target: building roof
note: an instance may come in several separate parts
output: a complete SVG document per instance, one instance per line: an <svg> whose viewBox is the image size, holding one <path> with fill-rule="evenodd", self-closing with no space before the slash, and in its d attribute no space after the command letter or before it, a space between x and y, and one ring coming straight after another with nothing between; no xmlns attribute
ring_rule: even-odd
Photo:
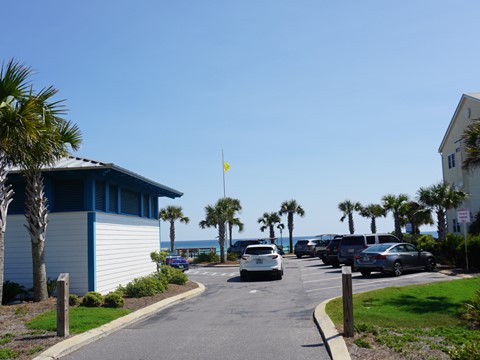
<svg viewBox="0 0 480 360"><path fill-rule="evenodd" d="M475 101L480 101L480 93L464 93L466 94L462 94L462 96L453 115L446 132L445 133L441 143L438 150L439 153L442 153L443 145L444 147L447 138L452 128L456 118L457 118L458 114L463 103L466 99L469 99Z"/></svg>
<svg viewBox="0 0 480 360"><path fill-rule="evenodd" d="M80 170L110 170L120 174L121 175L126 176L149 187L157 191L159 195L171 198L181 197L184 193L156 182L142 176L112 163L109 163L72 156L68 156L61 159L52 166L46 166L42 167L42 172L48 172ZM10 171L13 173L20 172L20 168L15 167Z"/></svg>

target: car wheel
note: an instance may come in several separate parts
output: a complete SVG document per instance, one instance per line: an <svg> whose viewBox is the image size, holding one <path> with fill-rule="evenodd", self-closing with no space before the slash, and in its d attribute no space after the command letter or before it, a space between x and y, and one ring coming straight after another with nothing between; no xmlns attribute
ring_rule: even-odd
<svg viewBox="0 0 480 360"><path fill-rule="evenodd" d="M430 272L434 271L436 266L435 260L432 258L428 258L427 261L426 270Z"/></svg>
<svg viewBox="0 0 480 360"><path fill-rule="evenodd" d="M361 271L361 275L364 276L368 276L372 273L370 271L364 270L366 271Z"/></svg>
<svg viewBox="0 0 480 360"><path fill-rule="evenodd" d="M296 256L297 258L301 258L302 255L297 254Z"/></svg>
<svg viewBox="0 0 480 360"><path fill-rule="evenodd" d="M283 276L282 272L278 272L277 275L277 280L281 280Z"/></svg>
<svg viewBox="0 0 480 360"><path fill-rule="evenodd" d="M335 261L331 263L332 267L337 268L338 268L340 267L340 263L337 261Z"/></svg>
<svg viewBox="0 0 480 360"><path fill-rule="evenodd" d="M247 273L245 272L241 272L240 276L240 280L242 281L246 281L247 279Z"/></svg>
<svg viewBox="0 0 480 360"><path fill-rule="evenodd" d="M401 276L403 273L403 265L398 261L394 263L393 267L393 271L395 276Z"/></svg>

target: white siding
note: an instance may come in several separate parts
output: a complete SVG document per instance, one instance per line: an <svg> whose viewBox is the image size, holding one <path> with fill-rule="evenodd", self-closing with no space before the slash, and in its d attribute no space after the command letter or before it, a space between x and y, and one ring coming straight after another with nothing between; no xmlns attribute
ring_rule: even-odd
<svg viewBox="0 0 480 360"><path fill-rule="evenodd" d="M156 268L155 264L150 260L150 252L159 250L159 232L158 221L149 219L144 219L132 216L124 216L101 213L97 213L96 224L96 290L104 294L114 290L120 285L125 285L133 279L137 277L144 276L153 273Z"/></svg>
<svg viewBox="0 0 480 360"><path fill-rule="evenodd" d="M51 279L57 279L60 273L70 273L70 292L76 294L84 294L88 289L87 218L87 212L73 212L69 213L49 213L49 222L47 232L45 252L47 277ZM21 215L9 215L7 221L7 227L5 237L5 280L9 280L23 285L27 288L33 288L32 274L31 243L29 235L25 226L25 217Z"/></svg>

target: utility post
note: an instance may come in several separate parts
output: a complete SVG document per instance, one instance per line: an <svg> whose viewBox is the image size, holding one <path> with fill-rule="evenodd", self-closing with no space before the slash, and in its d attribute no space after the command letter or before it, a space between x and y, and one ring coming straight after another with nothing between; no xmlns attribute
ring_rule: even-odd
<svg viewBox="0 0 480 360"><path fill-rule="evenodd" d="M69 335L69 273L61 273L57 280L57 336L61 337L65 337Z"/></svg>
<svg viewBox="0 0 480 360"><path fill-rule="evenodd" d="M354 337L354 329L353 306L353 301L352 278L352 272L350 266L342 266L342 282L343 304L344 333L344 337Z"/></svg>

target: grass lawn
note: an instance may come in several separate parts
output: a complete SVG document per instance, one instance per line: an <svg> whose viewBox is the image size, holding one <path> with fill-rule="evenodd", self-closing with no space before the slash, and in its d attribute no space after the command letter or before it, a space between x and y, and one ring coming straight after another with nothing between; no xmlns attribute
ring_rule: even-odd
<svg viewBox="0 0 480 360"><path fill-rule="evenodd" d="M76 334L81 333L108 323L131 312L131 310L118 308L88 307L71 307L69 314L70 334ZM34 330L39 330L56 331L56 311L52 310L44 313L36 317L27 323L27 327Z"/></svg>
<svg viewBox="0 0 480 360"><path fill-rule="evenodd" d="M354 321L356 333L368 335L378 343L383 344L399 352L414 351L416 347L425 345L448 353L451 348L468 344L480 344L480 331L468 329L467 325L460 317L462 304L473 299L476 290L480 288L480 278L455 280L422 285L417 285L401 287L390 287L379 290L354 295ZM326 311L339 330L343 327L342 298L337 298L327 304ZM365 343L365 348L370 345Z"/></svg>

